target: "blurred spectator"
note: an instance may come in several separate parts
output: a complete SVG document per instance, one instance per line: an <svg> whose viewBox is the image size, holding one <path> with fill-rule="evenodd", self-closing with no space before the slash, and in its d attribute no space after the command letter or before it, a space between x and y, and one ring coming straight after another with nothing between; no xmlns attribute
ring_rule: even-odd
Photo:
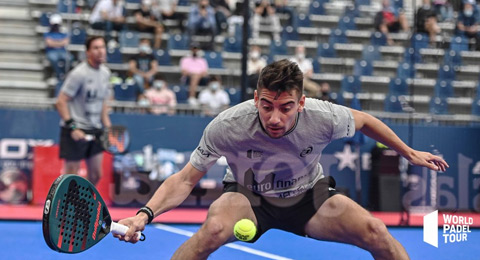
<svg viewBox="0 0 480 260"><path fill-rule="evenodd" d="M161 22L161 17L156 17L152 11L151 11L154 6L152 3L152 0L142 0L142 2L139 9L134 12L136 23L136 29L141 32L148 32L154 34L154 43L153 45L154 49L158 49L161 47L162 35L164 31L164 28Z"/></svg>
<svg viewBox="0 0 480 260"><path fill-rule="evenodd" d="M437 20L440 22L453 22L453 8L452 4L450 0L433 0L433 4L437 15Z"/></svg>
<svg viewBox="0 0 480 260"><path fill-rule="evenodd" d="M241 35L240 32L242 29L241 27L243 24L244 19L243 14L243 3L237 2L234 10L231 16L227 18L228 28L228 36L231 37L237 36ZM237 32L236 30L241 30Z"/></svg>
<svg viewBox="0 0 480 260"><path fill-rule="evenodd" d="M222 88L220 77L216 76L211 76L209 82L208 87L200 92L199 97L199 102L205 110L205 113L210 116L214 116L218 114L229 106L230 102L229 96L227 92Z"/></svg>
<svg viewBox="0 0 480 260"><path fill-rule="evenodd" d="M431 45L433 45L435 41L435 37L441 30L437 23L437 17L436 13L431 5L431 0L423 0L423 5L418 9L417 14L417 18L416 31L419 33L425 33L429 35Z"/></svg>
<svg viewBox="0 0 480 260"><path fill-rule="evenodd" d="M188 28L190 37L197 35L204 36L210 36L210 43L202 49L211 49L213 46L214 38L217 33L217 28L215 16L215 11L212 6L210 6L208 0L199 0L198 5L194 5L191 9L188 20Z"/></svg>
<svg viewBox="0 0 480 260"><path fill-rule="evenodd" d="M247 62L247 72L249 84L249 87L251 91L246 91L251 94L251 99L253 96L253 91L256 89L259 76L261 71L267 64L266 60L262 57L261 56L261 49L258 45L253 45L250 49Z"/></svg>
<svg viewBox="0 0 480 260"><path fill-rule="evenodd" d="M126 72L126 77L120 77L115 71L110 78L110 83L113 87L114 91L114 95L113 98L118 101L138 101L145 97L143 95L143 89L136 82L133 77L133 74L129 71Z"/></svg>
<svg viewBox="0 0 480 260"><path fill-rule="evenodd" d="M169 87L167 83L161 75L161 74L157 73L154 77L153 83L153 87L147 90L145 93L146 98L148 99L151 106L150 111L153 114L175 114L175 107L177 103L176 95Z"/></svg>
<svg viewBox="0 0 480 260"><path fill-rule="evenodd" d="M157 62L154 57L152 53L151 45L150 44L150 40L144 38L140 40L139 47L139 54L133 56L129 63L129 71L132 73L135 80L141 88L145 89L149 87L153 79L154 74L157 72L158 66Z"/></svg>
<svg viewBox="0 0 480 260"><path fill-rule="evenodd" d="M479 13L478 9L474 0L464 0L462 3L462 7L459 13L456 27L456 31L457 35L465 36L469 38L475 38L476 42L475 50L480 50L479 23Z"/></svg>
<svg viewBox="0 0 480 260"><path fill-rule="evenodd" d="M306 96L311 97L317 97L320 93L320 86L310 78L313 76L313 65L310 59L306 58L305 49L304 45L298 45L295 50L295 56L289 60L293 62L297 63L304 76L303 85Z"/></svg>
<svg viewBox="0 0 480 260"><path fill-rule="evenodd" d="M69 39L68 35L60 31L60 29L62 22L62 17L58 14L52 14L50 17L50 31L44 34L45 47L46 56L50 63L54 71L56 77L60 82L64 79L66 71L65 71L67 63L72 61L72 56L66 49L69 43ZM62 62L64 66L60 66Z"/></svg>
<svg viewBox="0 0 480 260"><path fill-rule="evenodd" d="M180 67L182 75L182 80L184 83L189 85L189 94L188 103L194 106L198 105L198 101L196 98L196 94L197 88L200 83L205 83L206 81L205 77L209 76L208 75L208 64L205 58L199 56L199 47L198 43L194 42L191 45L191 55L181 58L180 63Z"/></svg>
<svg viewBox="0 0 480 260"><path fill-rule="evenodd" d="M318 97L318 99L331 102L334 103L334 99L331 96L331 90L330 86L328 82L324 82L320 84L320 94Z"/></svg>
<svg viewBox="0 0 480 260"><path fill-rule="evenodd" d="M296 16L295 9L291 8L288 4L289 0L274 0L274 4L276 11L276 13L280 13L284 14L288 16L288 21L287 25L294 26L292 27L296 28L295 20Z"/></svg>
<svg viewBox="0 0 480 260"><path fill-rule="evenodd" d="M125 22L126 12L124 7L120 0L101 0L97 2L89 17L89 21L90 25L93 29L101 30L105 30L105 38L108 44L111 38L111 34L110 36L112 30L120 31L125 29Z"/></svg>
<svg viewBox="0 0 480 260"><path fill-rule="evenodd" d="M229 5L226 1L227 0L210 0L210 5L214 8L217 27L217 32L220 33L224 30L227 29L227 18L231 16L232 14Z"/></svg>
<svg viewBox="0 0 480 260"><path fill-rule="evenodd" d="M185 20L185 15L177 11L178 0L156 0L158 4L156 10L154 10L157 16L157 17L162 19L162 21L166 19L174 20L178 20L180 30L183 31L184 29L183 24L183 20Z"/></svg>
<svg viewBox="0 0 480 260"><path fill-rule="evenodd" d="M400 11L390 4L390 0L383 0L382 3L383 7L382 11L379 11L376 15L374 21L375 29L382 32L387 36L387 40L389 45L393 45L394 43L389 34L390 33L396 33L402 30L405 32L409 32L409 27L407 19L404 13Z"/></svg>
<svg viewBox="0 0 480 260"><path fill-rule="evenodd" d="M257 0L255 4L255 11L252 20L252 38L259 38L260 26L262 19L267 19L271 25L270 30L273 34L273 40L277 41L281 40L280 36L281 28L280 20L276 12L274 5L268 0Z"/></svg>

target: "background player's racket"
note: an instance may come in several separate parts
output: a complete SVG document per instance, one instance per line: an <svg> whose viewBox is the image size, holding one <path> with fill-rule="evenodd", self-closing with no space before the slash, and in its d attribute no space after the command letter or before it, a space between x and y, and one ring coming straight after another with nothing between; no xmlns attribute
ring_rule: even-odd
<svg viewBox="0 0 480 260"><path fill-rule="evenodd" d="M65 253L78 253L88 249L99 242L110 232L124 236L129 227L113 222L106 206L95 186L85 179L77 175L62 175L55 180L50 189L46 199L43 214L43 232L44 238L48 246L53 250ZM141 232L136 233L142 242L146 238Z"/></svg>
<svg viewBox="0 0 480 260"><path fill-rule="evenodd" d="M114 154L122 154L126 152L130 143L130 138L129 133L125 126L115 125L103 132L99 139L103 148L108 152ZM93 141L96 139L94 135L86 135L85 138L86 141Z"/></svg>

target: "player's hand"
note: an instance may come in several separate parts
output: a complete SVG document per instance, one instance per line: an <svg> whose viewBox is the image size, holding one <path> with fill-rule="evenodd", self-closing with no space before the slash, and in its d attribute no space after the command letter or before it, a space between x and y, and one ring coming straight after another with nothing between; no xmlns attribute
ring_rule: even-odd
<svg viewBox="0 0 480 260"><path fill-rule="evenodd" d="M114 237L118 238L120 241L131 242L129 243L134 243L138 242L140 238L134 233L138 231L143 231L148 220L148 216L147 215L143 213L139 213L138 215L124 219L121 220L117 223L130 227L124 236L112 233Z"/></svg>
<svg viewBox="0 0 480 260"><path fill-rule="evenodd" d="M72 131L71 134L72 139L76 141L84 140L85 138L85 134L82 130L78 129L76 129Z"/></svg>
<svg viewBox="0 0 480 260"><path fill-rule="evenodd" d="M449 166L447 163L444 159L440 157L427 152L418 151L414 151L413 155L409 160L412 164L420 166L424 166L432 170L444 172Z"/></svg>

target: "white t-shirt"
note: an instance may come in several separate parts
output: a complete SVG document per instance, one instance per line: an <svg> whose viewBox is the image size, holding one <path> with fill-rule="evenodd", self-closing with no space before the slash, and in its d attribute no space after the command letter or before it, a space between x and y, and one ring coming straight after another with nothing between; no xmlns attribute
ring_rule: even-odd
<svg viewBox="0 0 480 260"><path fill-rule="evenodd" d="M123 4L121 2L117 2L116 6L113 5L113 1L111 0L100 0L102 1L98 2L90 15L89 19L89 23L92 24L98 22L102 22L103 20L101 13L103 11L109 14L108 16L111 18L114 18L123 16L124 10Z"/></svg>
<svg viewBox="0 0 480 260"><path fill-rule="evenodd" d="M203 105L207 105L210 109L215 110L219 109L223 106L229 105L230 104L230 100L228 94L225 90L221 89L218 90L214 92L207 88L207 89L202 90L199 95L199 103Z"/></svg>

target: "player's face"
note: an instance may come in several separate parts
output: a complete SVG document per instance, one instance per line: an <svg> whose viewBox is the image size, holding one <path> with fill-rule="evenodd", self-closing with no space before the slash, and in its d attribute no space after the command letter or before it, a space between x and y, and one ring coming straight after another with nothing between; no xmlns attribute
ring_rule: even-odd
<svg viewBox="0 0 480 260"><path fill-rule="evenodd" d="M104 40L100 38L99 38L92 41L89 49L86 53L89 61L91 65L96 66L106 61L106 48Z"/></svg>
<svg viewBox="0 0 480 260"><path fill-rule="evenodd" d="M304 94L299 100L297 91L292 91L291 93L283 92L279 95L275 91L271 91L267 89L261 89L259 92L255 90L254 97L255 104L259 112L259 117L263 127L268 135L273 138L280 138L294 126L297 115L297 113L302 111L305 103L305 98Z"/></svg>

